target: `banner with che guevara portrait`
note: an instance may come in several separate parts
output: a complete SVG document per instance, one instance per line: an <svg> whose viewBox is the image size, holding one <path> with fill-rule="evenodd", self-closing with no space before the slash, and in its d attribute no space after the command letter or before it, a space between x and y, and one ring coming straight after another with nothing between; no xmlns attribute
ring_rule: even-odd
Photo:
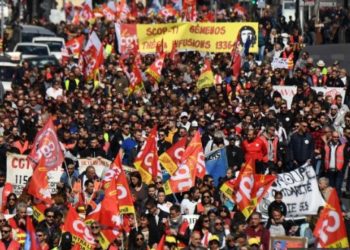
<svg viewBox="0 0 350 250"><path fill-rule="evenodd" d="M174 43L176 44L178 50L185 51L215 52L218 53L231 52L233 46L238 36L242 47L249 38L250 44L249 52L258 52L258 23L253 22L249 23L188 23L149 24L120 24L117 29L117 38L119 39L120 47L122 53L132 48L134 41L139 43L140 53L155 53L157 44L163 42L164 51L170 52Z"/></svg>

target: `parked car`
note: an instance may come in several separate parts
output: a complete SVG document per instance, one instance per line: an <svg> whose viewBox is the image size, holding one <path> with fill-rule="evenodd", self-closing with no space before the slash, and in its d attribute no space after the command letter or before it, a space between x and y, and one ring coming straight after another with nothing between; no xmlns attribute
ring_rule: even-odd
<svg viewBox="0 0 350 250"><path fill-rule="evenodd" d="M48 45L49 48L52 55L56 56L57 59L60 60L62 59L62 49L65 49L65 42L63 38L57 37L35 37L32 42L35 43L39 43Z"/></svg>
<svg viewBox="0 0 350 250"><path fill-rule="evenodd" d="M19 65L19 60L18 62L19 57L16 57L16 60L13 60L10 55L5 54L4 56L0 56L0 80L3 86L5 91L11 91L12 89L12 83L13 77L17 68Z"/></svg>
<svg viewBox="0 0 350 250"><path fill-rule="evenodd" d="M42 56L47 56L51 55L50 49L49 49L48 45L44 44L34 43L19 43L15 46L14 51L15 52L21 52L22 58L33 57L41 55Z"/></svg>
<svg viewBox="0 0 350 250"><path fill-rule="evenodd" d="M46 66L50 66L52 72L56 72L57 70L61 70L61 68L60 64L58 60L55 56L51 55L52 56L41 56L24 58L22 61L28 62L30 68L37 67L38 67L39 70L45 69Z"/></svg>
<svg viewBox="0 0 350 250"><path fill-rule="evenodd" d="M41 36L48 37L56 37L55 33L49 30L39 26L29 25L22 25L22 24L12 29L11 33L12 33L10 40L8 50L12 52L14 48L17 43L24 42L32 42L33 38L36 37L43 37Z"/></svg>

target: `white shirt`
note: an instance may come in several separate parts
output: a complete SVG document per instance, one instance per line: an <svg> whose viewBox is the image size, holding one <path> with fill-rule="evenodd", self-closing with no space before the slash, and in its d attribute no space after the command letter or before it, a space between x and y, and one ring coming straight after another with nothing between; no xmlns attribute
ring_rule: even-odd
<svg viewBox="0 0 350 250"><path fill-rule="evenodd" d="M61 88L57 89L57 90L52 87L48 88L46 92L47 96L51 97L55 99L57 99L58 96L63 96L63 90Z"/></svg>
<svg viewBox="0 0 350 250"><path fill-rule="evenodd" d="M193 215L197 204L199 202L191 201L188 199L183 199L183 201L181 203L181 213L183 214L187 214L186 211L186 209L188 209L188 213L189 215Z"/></svg>

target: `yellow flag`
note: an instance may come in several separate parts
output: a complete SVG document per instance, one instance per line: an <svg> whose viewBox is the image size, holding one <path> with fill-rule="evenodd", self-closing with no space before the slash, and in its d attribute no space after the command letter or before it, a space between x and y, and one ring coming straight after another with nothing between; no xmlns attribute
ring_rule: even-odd
<svg viewBox="0 0 350 250"><path fill-rule="evenodd" d="M199 91L200 90L207 87L211 87L214 86L214 76L212 70L211 71L210 61L211 60L207 59L204 66L201 74L198 79L197 83L197 87Z"/></svg>

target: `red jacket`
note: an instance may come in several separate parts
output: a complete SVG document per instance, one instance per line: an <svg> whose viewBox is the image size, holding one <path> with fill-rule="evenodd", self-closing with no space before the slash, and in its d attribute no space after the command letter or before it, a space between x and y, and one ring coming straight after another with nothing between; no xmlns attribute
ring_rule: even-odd
<svg viewBox="0 0 350 250"><path fill-rule="evenodd" d="M3 250L19 250L20 248L20 244L16 241L15 240L11 240L11 242L8 248L5 247L5 245L1 239L0 241L0 249Z"/></svg>
<svg viewBox="0 0 350 250"><path fill-rule="evenodd" d="M244 140L243 143L242 147L243 151L245 154L245 160L247 161L251 158L253 158L255 160L257 160L262 161L264 157L267 153L267 149L266 146L263 141L259 138L255 138L252 142L247 141L249 140Z"/></svg>

